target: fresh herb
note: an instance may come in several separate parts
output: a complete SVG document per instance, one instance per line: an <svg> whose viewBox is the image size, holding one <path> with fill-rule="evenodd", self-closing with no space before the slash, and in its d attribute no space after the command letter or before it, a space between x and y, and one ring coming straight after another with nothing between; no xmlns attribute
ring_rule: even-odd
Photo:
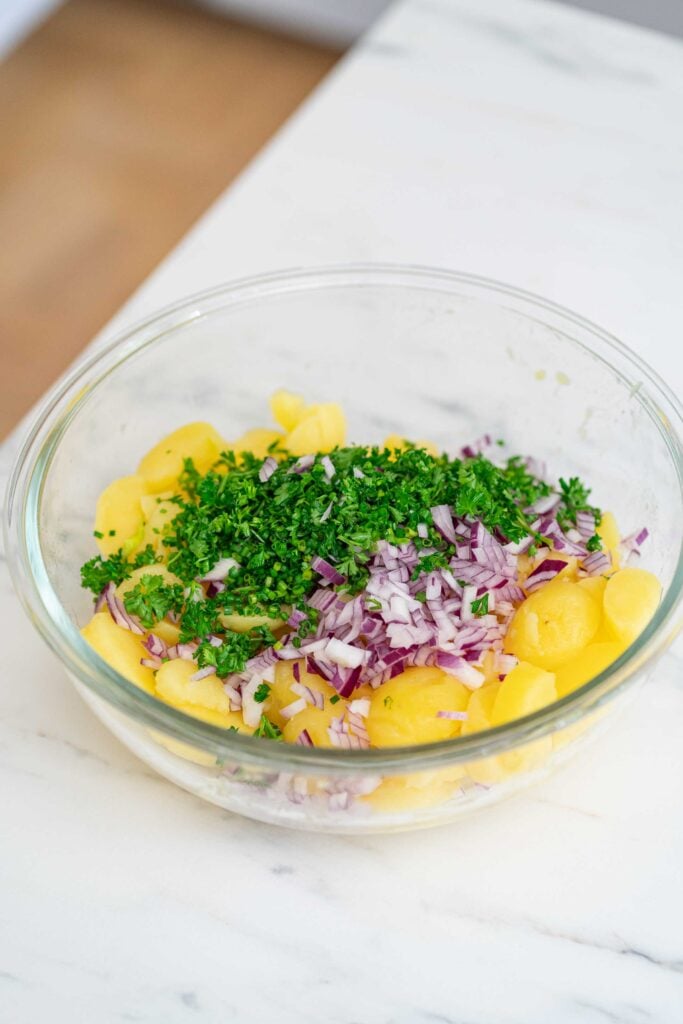
<svg viewBox="0 0 683 1024"><path fill-rule="evenodd" d="M137 616L143 627L149 629L171 612L179 613L184 603L183 587L178 584L168 584L162 575L144 573L140 578L139 582L125 594L123 599L125 608L129 614Z"/></svg>
<svg viewBox="0 0 683 1024"><path fill-rule="evenodd" d="M383 699L383 703L386 708L390 710L393 705L393 698L389 695Z"/></svg>
<svg viewBox="0 0 683 1024"><path fill-rule="evenodd" d="M280 740L282 737L282 731L276 724L272 722L264 715L262 715L258 726L253 735L256 736L276 740Z"/></svg>
<svg viewBox="0 0 683 1024"><path fill-rule="evenodd" d="M254 699L256 703L263 703L269 696L271 688L269 684L265 682L261 682L254 693Z"/></svg>
<svg viewBox="0 0 683 1024"><path fill-rule="evenodd" d="M335 704L339 702L340 698L339 694L335 694L329 698L331 704Z"/></svg>
<svg viewBox="0 0 683 1024"><path fill-rule="evenodd" d="M106 559L99 555L86 562L81 569L81 583L84 588L92 591L95 595L99 595L106 585L111 581L117 586L132 575L133 571L140 567L153 564L157 561L157 557L152 547L149 545L138 553L132 561L125 558L121 549L117 552L112 554Z"/></svg>
<svg viewBox="0 0 683 1024"><path fill-rule="evenodd" d="M93 536L98 539L101 539L105 536L102 532L97 530L93 530Z"/></svg>
<svg viewBox="0 0 683 1024"><path fill-rule="evenodd" d="M587 540L586 545L588 552L593 552L597 551L602 550L602 538L597 534L595 534Z"/></svg>
<svg viewBox="0 0 683 1024"><path fill-rule="evenodd" d="M571 477L568 481L560 478L559 482L562 501L558 507L557 516L558 523L564 531L576 525L578 512L588 512L594 516L596 525L600 525L601 513L599 509L589 504L590 489L585 486L579 478Z"/></svg>
<svg viewBox="0 0 683 1024"><path fill-rule="evenodd" d="M265 627L258 627L246 633L239 633L232 631L223 632L221 646L215 646L208 640L202 639L195 655L200 668L212 666L216 669L216 674L221 678L243 671L247 661L263 648L272 645L275 639L270 631ZM207 631L212 634L221 629L220 625ZM207 634L198 632L194 636L200 639ZM184 629L186 612L182 620Z"/></svg>
<svg viewBox="0 0 683 1024"><path fill-rule="evenodd" d="M487 592L482 596L472 601L471 608L472 613L476 616L482 616L488 613L488 604L489 596Z"/></svg>

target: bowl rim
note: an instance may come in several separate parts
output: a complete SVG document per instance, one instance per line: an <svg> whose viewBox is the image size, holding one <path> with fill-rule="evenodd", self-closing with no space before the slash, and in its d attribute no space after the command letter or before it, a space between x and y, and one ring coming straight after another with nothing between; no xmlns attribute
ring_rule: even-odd
<svg viewBox="0 0 683 1024"><path fill-rule="evenodd" d="M276 770L324 770L330 774L387 773L432 769L488 756L545 736L580 720L615 697L634 679L636 672L667 649L682 625L683 543L679 551L674 575L651 622L631 646L603 672L565 697L529 715L488 730L433 743L372 750L307 748L285 743L264 742L199 720L153 697L112 669L83 639L52 588L41 553L39 519L43 486L62 434L101 381L136 352L191 323L231 307L294 292L325 288L406 285L475 296L513 311L549 325L605 363L645 408L669 450L683 497L682 404L672 390L642 358L602 328L558 304L517 287L477 275L428 266L381 263L351 263L287 269L233 280L182 298L117 333L112 340L81 358L48 392L33 415L14 463L6 494L4 522L6 552L15 589L34 626L70 672L99 697L139 723L222 758ZM590 344L565 333L568 326L590 335Z"/></svg>

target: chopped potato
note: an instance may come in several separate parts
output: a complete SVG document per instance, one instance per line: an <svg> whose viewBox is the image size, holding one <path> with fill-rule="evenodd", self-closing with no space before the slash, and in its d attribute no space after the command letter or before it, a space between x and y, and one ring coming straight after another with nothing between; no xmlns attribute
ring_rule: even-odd
<svg viewBox="0 0 683 1024"><path fill-rule="evenodd" d="M597 602L585 589L574 583L562 580L553 580L529 596L518 608L511 623L505 642L505 649L520 659L547 669L552 669L575 657L594 637L600 624L601 610Z"/></svg>
<svg viewBox="0 0 683 1024"><path fill-rule="evenodd" d="M141 659L149 656L142 643L142 637L116 624L107 610L97 613L81 630L81 634L94 650L114 669L127 679L149 693L153 695L155 683L153 670L141 665Z"/></svg>
<svg viewBox="0 0 683 1024"><path fill-rule="evenodd" d="M628 644L632 643L648 624L653 616L660 602L662 589L660 582L651 572L637 568L625 568L610 578L605 588L603 602L606 623L615 638Z"/></svg>
<svg viewBox="0 0 683 1024"><path fill-rule="evenodd" d="M372 745L384 747L426 743L453 738L461 732L461 721L436 716L439 711L465 711L470 692L464 685L440 669L432 667L419 668L410 668L378 688L373 694L367 728Z"/></svg>
<svg viewBox="0 0 683 1024"><path fill-rule="evenodd" d="M136 543L131 550L135 550L141 540L144 519L142 501L148 492L148 484L141 475L131 475L114 480L101 494L97 502L94 528L97 544L103 557L116 552L132 540Z"/></svg>
<svg viewBox="0 0 683 1024"><path fill-rule="evenodd" d="M184 459L191 458L198 472L206 473L216 461L226 445L223 439L210 424L202 422L194 422L179 428L161 440L143 457L138 466L138 473L147 483L149 490L157 492L166 491L178 486L178 478L184 470Z"/></svg>

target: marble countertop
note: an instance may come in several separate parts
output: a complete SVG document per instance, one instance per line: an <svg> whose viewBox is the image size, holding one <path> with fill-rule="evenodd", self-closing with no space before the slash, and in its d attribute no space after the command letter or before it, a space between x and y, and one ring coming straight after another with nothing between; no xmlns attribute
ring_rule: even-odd
<svg viewBox="0 0 683 1024"><path fill-rule="evenodd" d="M683 742L683 692L680 652L666 655L655 678L597 746L552 779L499 807L448 828L401 836L349 838L291 833L242 820L199 802L155 776L106 733L81 702L19 608L3 570L0 597L6 637L0 707L0 1019L15 1024L42 1021L279 1024L679 1024L683 1017ZM611 330L649 359L679 391L683 382L681 282L683 278L683 45L670 39L546 2L527 0L410 0L391 8L94 342L182 294L237 276L287 265L382 259L449 266L507 280L576 309ZM5 474L16 438L0 454Z"/></svg>

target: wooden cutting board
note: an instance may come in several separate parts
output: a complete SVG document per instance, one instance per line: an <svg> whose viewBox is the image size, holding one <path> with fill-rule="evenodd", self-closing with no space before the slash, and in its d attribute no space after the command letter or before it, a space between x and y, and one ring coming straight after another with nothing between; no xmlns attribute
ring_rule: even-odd
<svg viewBox="0 0 683 1024"><path fill-rule="evenodd" d="M338 59L338 52L232 22L190 6L151 0L69 0L0 65L0 437L4 435L266 141Z"/></svg>

